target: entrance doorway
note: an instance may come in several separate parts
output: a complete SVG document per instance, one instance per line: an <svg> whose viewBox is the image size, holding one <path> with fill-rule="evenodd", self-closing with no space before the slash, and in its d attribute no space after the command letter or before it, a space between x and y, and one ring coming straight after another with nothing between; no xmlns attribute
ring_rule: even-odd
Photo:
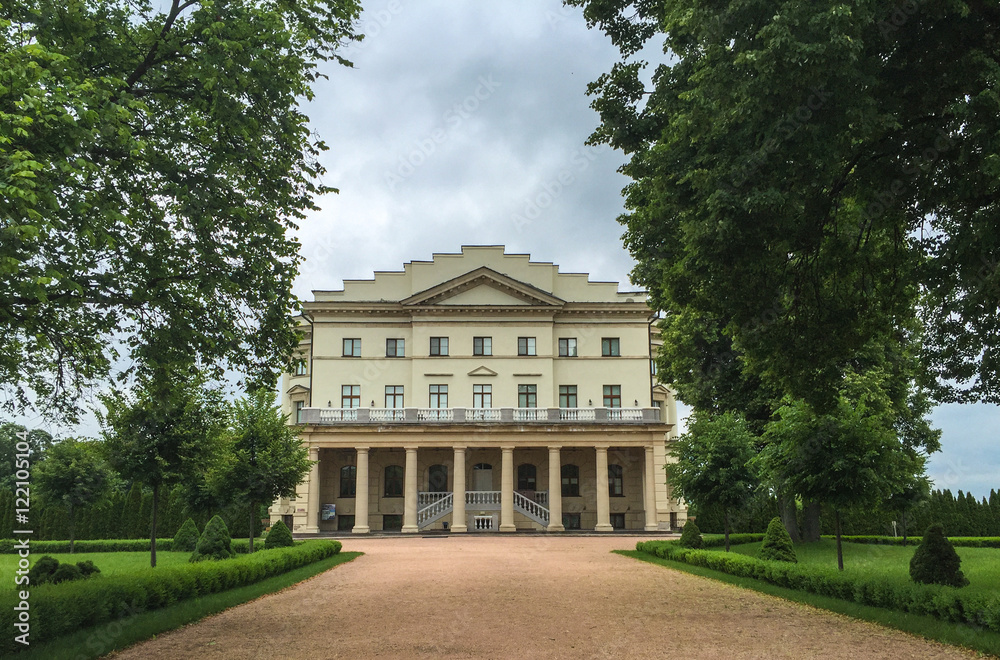
<svg viewBox="0 0 1000 660"><path fill-rule="evenodd" d="M492 465L485 463L478 463L473 466L472 490L477 491L493 491L493 486Z"/></svg>

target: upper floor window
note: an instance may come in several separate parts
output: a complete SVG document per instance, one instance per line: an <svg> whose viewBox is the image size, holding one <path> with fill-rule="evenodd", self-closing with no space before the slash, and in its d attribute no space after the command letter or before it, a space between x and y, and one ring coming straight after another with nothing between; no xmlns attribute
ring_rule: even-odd
<svg viewBox="0 0 1000 660"><path fill-rule="evenodd" d="M656 376L658 373L658 367L657 363L655 359L651 359L650 362L650 372L652 376Z"/></svg>
<svg viewBox="0 0 1000 660"><path fill-rule="evenodd" d="M480 356L492 356L492 337L473 337L473 355Z"/></svg>
<svg viewBox="0 0 1000 660"><path fill-rule="evenodd" d="M356 496L356 484L357 470L356 466L349 465L341 467L340 474L340 497L345 498L352 498Z"/></svg>
<svg viewBox="0 0 1000 660"><path fill-rule="evenodd" d="M621 385L603 385L603 405L607 408L621 408Z"/></svg>
<svg viewBox="0 0 1000 660"><path fill-rule="evenodd" d="M430 337L430 350L429 354L432 356L449 356L448 337Z"/></svg>
<svg viewBox="0 0 1000 660"><path fill-rule="evenodd" d="M473 408L492 408L492 386L488 384L484 385L473 385Z"/></svg>
<svg viewBox="0 0 1000 660"><path fill-rule="evenodd" d="M558 341L558 355L561 357L575 357L578 355L577 350L577 338L560 338Z"/></svg>
<svg viewBox="0 0 1000 660"><path fill-rule="evenodd" d="M537 385L518 385L518 407L523 408L533 408L537 407Z"/></svg>
<svg viewBox="0 0 1000 660"><path fill-rule="evenodd" d="M536 490L537 482L537 470L535 465L531 464L520 464L517 469L517 490L521 491L526 490Z"/></svg>
<svg viewBox="0 0 1000 660"><path fill-rule="evenodd" d="M303 415L304 401L296 401L295 404L295 415L296 423L300 424L303 423Z"/></svg>
<svg viewBox="0 0 1000 660"><path fill-rule="evenodd" d="M300 358L295 362L294 371L294 376L302 376L308 374L308 362L304 358Z"/></svg>
<svg viewBox="0 0 1000 660"><path fill-rule="evenodd" d="M385 408L404 408L404 387L400 385L398 386L385 386Z"/></svg>
<svg viewBox="0 0 1000 660"><path fill-rule="evenodd" d="M342 397L341 408L360 408L360 385L342 385Z"/></svg>
<svg viewBox="0 0 1000 660"><path fill-rule="evenodd" d="M620 342L619 338L602 338L602 356L620 356Z"/></svg>
<svg viewBox="0 0 1000 660"><path fill-rule="evenodd" d="M579 467L571 464L561 465L561 492L563 497L579 497Z"/></svg>
<svg viewBox="0 0 1000 660"><path fill-rule="evenodd" d="M405 340L403 339L390 338L386 340L386 357L405 357Z"/></svg>
<svg viewBox="0 0 1000 660"><path fill-rule="evenodd" d="M387 498L398 498L404 496L404 470L402 466L396 465L390 465L385 468L384 473L384 485L383 496Z"/></svg>
<svg viewBox="0 0 1000 660"><path fill-rule="evenodd" d="M623 469L621 465L613 464L608 464L608 471L609 497L624 497L623 486Z"/></svg>
<svg viewBox="0 0 1000 660"><path fill-rule="evenodd" d="M429 386L429 408L448 408L448 385L432 385Z"/></svg>
<svg viewBox="0 0 1000 660"><path fill-rule="evenodd" d="M559 385L559 408L578 408L577 397L577 385Z"/></svg>
<svg viewBox="0 0 1000 660"><path fill-rule="evenodd" d="M343 341L343 357L361 357L361 338L345 338Z"/></svg>
<svg viewBox="0 0 1000 660"><path fill-rule="evenodd" d="M532 356L536 355L536 337L518 337L518 356Z"/></svg>

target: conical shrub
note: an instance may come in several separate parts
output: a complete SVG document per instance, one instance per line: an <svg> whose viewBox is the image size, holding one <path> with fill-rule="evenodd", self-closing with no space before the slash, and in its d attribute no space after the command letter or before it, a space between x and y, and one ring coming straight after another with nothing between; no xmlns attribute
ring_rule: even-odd
<svg viewBox="0 0 1000 660"><path fill-rule="evenodd" d="M702 548L704 543L700 530L693 520L687 520L683 528L678 544L684 547L695 549Z"/></svg>
<svg viewBox="0 0 1000 660"><path fill-rule="evenodd" d="M195 550L200 536L197 526L192 518L188 518L178 530L173 539L171 547L171 551L182 551L191 552Z"/></svg>
<svg viewBox="0 0 1000 660"><path fill-rule="evenodd" d="M47 583L52 581L52 577L59 566L58 560L48 555L44 555L37 560L30 568L27 575L30 585L37 585Z"/></svg>
<svg viewBox="0 0 1000 660"><path fill-rule="evenodd" d="M207 560L227 559L232 557L236 554L231 548L231 536L225 523L221 517L216 515L209 521L199 539L195 550L188 561L195 562Z"/></svg>
<svg viewBox="0 0 1000 660"><path fill-rule="evenodd" d="M915 582L933 584L939 584L962 588L970 583L960 569L961 559L950 542L945 535L942 524L933 524L924 533L922 541L915 551L910 563L910 576Z"/></svg>
<svg viewBox="0 0 1000 660"><path fill-rule="evenodd" d="M791 538L781 521L779 517L774 517L770 522L767 529L757 558L767 560L797 563L797 560Z"/></svg>
<svg viewBox="0 0 1000 660"><path fill-rule="evenodd" d="M280 519L272 525L272 526L265 539L265 549L281 547L289 547L295 545L291 533L286 525Z"/></svg>

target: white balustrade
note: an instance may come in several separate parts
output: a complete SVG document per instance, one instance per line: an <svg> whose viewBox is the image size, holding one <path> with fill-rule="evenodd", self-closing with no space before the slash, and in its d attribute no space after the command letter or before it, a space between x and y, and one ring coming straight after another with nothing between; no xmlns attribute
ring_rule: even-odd
<svg viewBox="0 0 1000 660"><path fill-rule="evenodd" d="M549 408L417 408L415 416L407 417L406 410L401 408L303 408L303 423L335 424L339 422L406 423L439 422L446 423L479 422L550 423L557 422L612 423L630 423L659 420L659 410L654 408L558 408L558 418L549 420Z"/></svg>
<svg viewBox="0 0 1000 660"><path fill-rule="evenodd" d="M321 422L352 421L357 421L359 408L336 408L334 409L328 408L326 409L319 409L319 418Z"/></svg>
<svg viewBox="0 0 1000 660"><path fill-rule="evenodd" d="M418 508L426 506L431 504L450 495L448 492L418 492L417 500Z"/></svg>
<svg viewBox="0 0 1000 660"><path fill-rule="evenodd" d="M418 510L417 515L417 522L419 528L450 512L453 510L453 493L446 493L428 505Z"/></svg>
<svg viewBox="0 0 1000 660"><path fill-rule="evenodd" d="M471 408L466 410L466 421L500 421L501 417L501 411L497 408Z"/></svg>
<svg viewBox="0 0 1000 660"><path fill-rule="evenodd" d="M488 506L490 505L499 506L501 502L501 491L466 491L466 503L467 507L472 506Z"/></svg>
<svg viewBox="0 0 1000 660"><path fill-rule="evenodd" d="M514 494L514 509L526 515L542 525L547 525L549 520L549 510L537 502L526 497L520 493L515 491Z"/></svg>
<svg viewBox="0 0 1000 660"><path fill-rule="evenodd" d="M453 421L454 417L454 409L448 408L422 408L417 410L417 417L418 421Z"/></svg>
<svg viewBox="0 0 1000 660"><path fill-rule="evenodd" d="M474 529L478 531L485 531L492 530L494 518L492 515L488 516L482 515L476 515L473 517L474 525Z"/></svg>
<svg viewBox="0 0 1000 660"><path fill-rule="evenodd" d="M595 421L595 408L560 408L560 421Z"/></svg>
<svg viewBox="0 0 1000 660"><path fill-rule="evenodd" d="M405 410L400 408L373 408L369 410L370 421L378 422L401 421L405 421Z"/></svg>
<svg viewBox="0 0 1000 660"><path fill-rule="evenodd" d="M609 421L642 421L642 408L608 408L608 417Z"/></svg>
<svg viewBox="0 0 1000 660"><path fill-rule="evenodd" d="M513 410L513 418L515 422L536 421L543 421L548 419L548 412L546 408L517 408Z"/></svg>

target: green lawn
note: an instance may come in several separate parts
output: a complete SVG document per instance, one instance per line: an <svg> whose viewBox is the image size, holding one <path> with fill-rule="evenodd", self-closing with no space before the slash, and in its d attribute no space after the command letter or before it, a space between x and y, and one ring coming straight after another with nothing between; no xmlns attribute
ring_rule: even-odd
<svg viewBox="0 0 1000 660"><path fill-rule="evenodd" d="M909 583L909 562L915 550L915 546L891 546L845 543L843 547L845 574L860 576L878 576ZM994 594L1000 592L1000 548L972 548L958 547L957 551L962 560L961 568L970 581L970 585L962 589L963 594L984 592ZM831 539L824 539L816 543L795 544L795 550L799 563L818 567L831 572L837 572L836 543ZM730 551L755 557L761 543L752 543L732 546ZM721 547L712 549L722 551Z"/></svg>
<svg viewBox="0 0 1000 660"><path fill-rule="evenodd" d="M104 553L47 553L61 563L75 563L90 560L100 569L102 575L111 575L127 573L133 574L155 570L150 567L150 552L106 552ZM186 564L191 556L191 552L169 552L157 551L157 567L165 567ZM16 555L5 554L0 556L0 573L13 576L20 558ZM13 589L17 587L13 580L5 580L0 583L2 589ZM32 564L45 554L33 552L31 556Z"/></svg>

